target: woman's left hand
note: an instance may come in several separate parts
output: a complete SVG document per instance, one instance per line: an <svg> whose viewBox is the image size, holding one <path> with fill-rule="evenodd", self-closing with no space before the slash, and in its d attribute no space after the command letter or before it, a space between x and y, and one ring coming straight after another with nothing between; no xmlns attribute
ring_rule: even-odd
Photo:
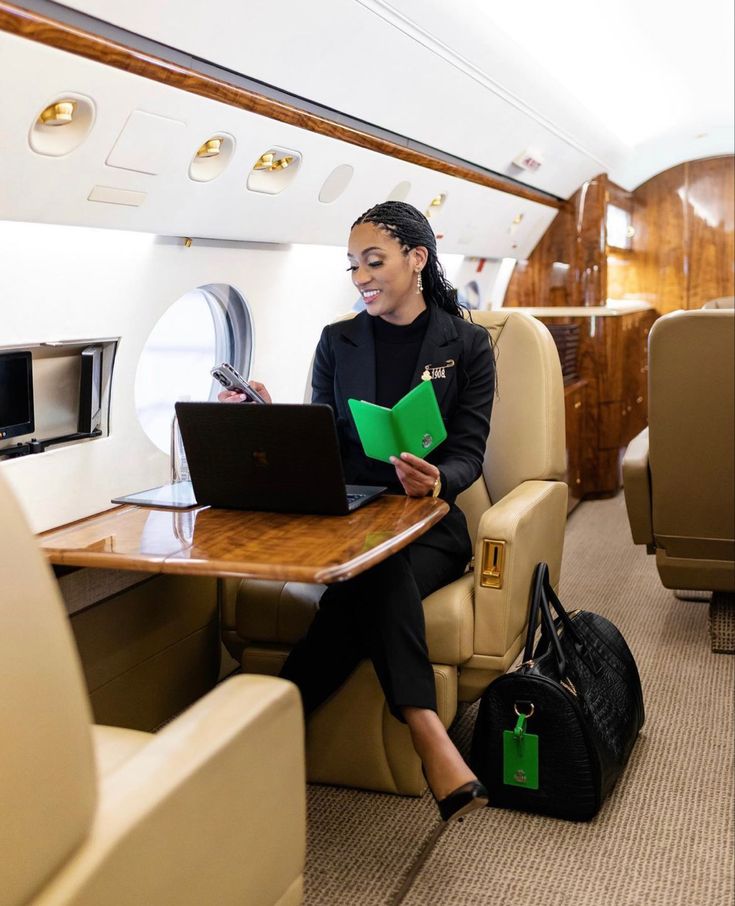
<svg viewBox="0 0 735 906"><path fill-rule="evenodd" d="M407 495L411 497L422 497L432 493L436 480L439 476L439 469L435 466L408 452L402 452L400 458L391 456L391 462L395 467L397 476L401 483Z"/></svg>

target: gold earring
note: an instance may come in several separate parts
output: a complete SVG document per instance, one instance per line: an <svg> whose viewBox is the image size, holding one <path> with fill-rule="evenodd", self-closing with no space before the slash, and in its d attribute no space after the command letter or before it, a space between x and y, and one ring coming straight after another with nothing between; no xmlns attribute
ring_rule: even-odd
<svg viewBox="0 0 735 906"><path fill-rule="evenodd" d="M416 287L416 294L421 294L423 290L423 285L421 273L421 269L416 271L417 276Z"/></svg>

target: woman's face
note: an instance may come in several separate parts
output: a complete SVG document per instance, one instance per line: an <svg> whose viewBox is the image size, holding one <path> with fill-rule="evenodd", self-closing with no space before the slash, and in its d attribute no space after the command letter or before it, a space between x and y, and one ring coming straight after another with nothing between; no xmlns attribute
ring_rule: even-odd
<svg viewBox="0 0 735 906"><path fill-rule="evenodd" d="M427 255L426 248L418 247L404 254L400 243L386 232L369 223L357 225L351 232L348 245L348 256L353 282L360 292L370 315L383 317L387 321L398 324L409 324L425 307L423 295L417 292L417 269L422 269L426 262Z"/></svg>

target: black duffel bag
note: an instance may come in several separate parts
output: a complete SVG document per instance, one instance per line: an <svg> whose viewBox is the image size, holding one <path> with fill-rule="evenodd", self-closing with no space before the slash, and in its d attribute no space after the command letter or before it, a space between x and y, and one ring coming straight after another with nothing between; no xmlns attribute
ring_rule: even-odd
<svg viewBox="0 0 735 906"><path fill-rule="evenodd" d="M610 621L589 611L577 611L567 615L550 583L547 564L539 563L534 574L528 631L522 667L493 681L482 696L472 742L471 765L490 793L490 806L518 809L573 820L589 820L595 815L624 768L645 717L640 680L635 661L622 635ZM539 620L542 634L534 652L533 644ZM557 618L552 617L550 605L556 610Z"/></svg>

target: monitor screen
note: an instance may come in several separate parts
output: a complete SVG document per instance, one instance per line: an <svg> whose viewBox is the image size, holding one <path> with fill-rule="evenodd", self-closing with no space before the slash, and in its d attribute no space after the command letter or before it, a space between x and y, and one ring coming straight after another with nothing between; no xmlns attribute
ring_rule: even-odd
<svg viewBox="0 0 735 906"><path fill-rule="evenodd" d="M33 386L32 359L30 351L0 353L0 440L11 437L32 433L34 429Z"/></svg>

